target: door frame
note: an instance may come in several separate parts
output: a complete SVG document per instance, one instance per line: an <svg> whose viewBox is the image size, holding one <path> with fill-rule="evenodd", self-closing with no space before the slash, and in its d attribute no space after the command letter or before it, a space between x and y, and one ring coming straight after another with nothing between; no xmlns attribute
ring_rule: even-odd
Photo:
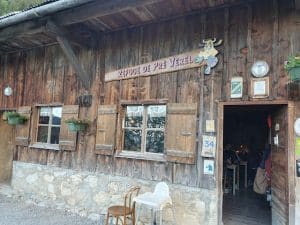
<svg viewBox="0 0 300 225"><path fill-rule="evenodd" d="M223 140L224 118L224 110L225 106L237 106L244 107L242 106L261 105L259 106L268 105L281 105L287 107L288 119L288 133L287 131L288 139L288 152L287 157L288 169L288 189L289 211L289 216L288 214L289 224L291 225L295 224L295 153L294 132L293 125L295 117L295 111L294 102L290 101L282 100L275 100L273 101L244 101L222 102L218 102L217 141L217 145L216 164L217 168L216 172L218 203L218 224L223 225L223 190L222 186L223 172Z"/></svg>
<svg viewBox="0 0 300 225"><path fill-rule="evenodd" d="M11 167L10 166L11 171L10 178L6 182L0 181L0 185L3 184L7 185L8 183L10 186L13 173L13 164L15 148L15 134L16 130L15 126L7 125L11 127L11 131L13 134L10 140L7 144L7 146L6 150L9 150L10 146L13 147L14 145L14 148L10 150L12 150ZM14 108L5 108L5 109L0 107L0 119L3 120L4 113L7 111L17 110ZM6 121L2 121L5 123L6 123Z"/></svg>

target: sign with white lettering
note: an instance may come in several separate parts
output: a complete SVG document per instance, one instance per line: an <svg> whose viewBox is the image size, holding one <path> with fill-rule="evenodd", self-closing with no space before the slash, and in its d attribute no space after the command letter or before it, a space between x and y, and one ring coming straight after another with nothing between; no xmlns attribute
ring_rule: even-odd
<svg viewBox="0 0 300 225"><path fill-rule="evenodd" d="M149 76L164 73L171 72L193 68L200 67L204 64L195 63L195 59L199 52L198 50L191 52L182 54L174 56L143 64L110 72L105 74L105 82L116 80L128 79L137 77L142 76Z"/></svg>

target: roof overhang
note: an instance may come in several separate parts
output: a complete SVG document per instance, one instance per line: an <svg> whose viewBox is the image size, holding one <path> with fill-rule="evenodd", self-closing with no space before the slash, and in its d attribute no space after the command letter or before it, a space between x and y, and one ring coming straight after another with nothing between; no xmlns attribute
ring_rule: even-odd
<svg viewBox="0 0 300 225"><path fill-rule="evenodd" d="M105 33L155 22L165 20L190 14L208 11L223 7L229 7L239 4L244 4L255 0L244 1L246 0L109 0L59 0L23 11L14 15L0 19L0 52L13 52L57 43L55 32L49 28L49 20L57 25L66 35L70 37L72 42L82 45L91 45L92 41L90 39L98 33Z"/></svg>

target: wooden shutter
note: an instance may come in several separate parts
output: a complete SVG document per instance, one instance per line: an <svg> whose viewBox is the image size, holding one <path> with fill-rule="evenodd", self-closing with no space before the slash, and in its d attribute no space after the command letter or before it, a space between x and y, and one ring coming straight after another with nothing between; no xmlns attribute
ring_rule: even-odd
<svg viewBox="0 0 300 225"><path fill-rule="evenodd" d="M28 119L25 123L26 124L18 125L16 127L16 145L23 146L27 146L29 145L30 137L30 128L31 110L31 106L22 106L24 107L19 107L17 111L20 114L24 116Z"/></svg>
<svg viewBox="0 0 300 225"><path fill-rule="evenodd" d="M197 117L197 103L186 104L188 103L169 103L167 106L167 114L166 137L166 141L165 145L167 158L168 161L189 164L194 164L196 156L196 139Z"/></svg>
<svg viewBox="0 0 300 225"><path fill-rule="evenodd" d="M64 105L62 108L62 115L60 132L59 143L59 148L62 150L71 151L75 151L76 149L76 144L77 132L70 132L68 128L68 125L63 121L65 121L70 118L78 118L79 106L77 105Z"/></svg>
<svg viewBox="0 0 300 225"><path fill-rule="evenodd" d="M98 109L97 127L96 140L95 152L96 154L107 155L112 155L114 151L115 146L116 130L117 110L117 106L115 105L100 105Z"/></svg>

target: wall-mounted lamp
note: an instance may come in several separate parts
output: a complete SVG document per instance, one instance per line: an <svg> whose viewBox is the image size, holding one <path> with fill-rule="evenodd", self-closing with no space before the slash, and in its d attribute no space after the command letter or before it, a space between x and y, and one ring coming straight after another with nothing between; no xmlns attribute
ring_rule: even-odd
<svg viewBox="0 0 300 225"><path fill-rule="evenodd" d="M4 95L8 97L12 95L13 90L12 89L9 85L7 85L4 90Z"/></svg>

